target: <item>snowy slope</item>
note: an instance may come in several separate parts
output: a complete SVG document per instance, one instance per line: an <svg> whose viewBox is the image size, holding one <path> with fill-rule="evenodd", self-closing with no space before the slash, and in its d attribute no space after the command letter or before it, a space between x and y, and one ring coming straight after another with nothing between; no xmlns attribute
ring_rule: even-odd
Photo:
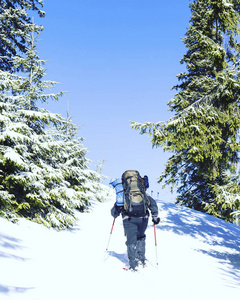
<svg viewBox="0 0 240 300"><path fill-rule="evenodd" d="M153 299L174 300L223 299L240 296L240 228L209 216L186 208L159 201L159 206L161 222L157 227L158 255L158 268L156 268L156 258L153 227L150 225L147 231L147 249L148 267L136 273L123 271L122 268L127 262L125 240L120 216L116 221L110 243L108 255L105 252L113 220L110 214L111 202L94 204L91 213L80 214L80 220L72 231L56 232L25 220L21 221L20 225L14 225L4 219L0 218L0 299L22 300L91 299L133 299Z"/></svg>

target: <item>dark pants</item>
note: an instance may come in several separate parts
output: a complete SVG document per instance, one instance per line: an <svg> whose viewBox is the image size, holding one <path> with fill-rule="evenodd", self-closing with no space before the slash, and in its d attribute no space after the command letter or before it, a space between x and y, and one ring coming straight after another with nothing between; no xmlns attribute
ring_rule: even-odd
<svg viewBox="0 0 240 300"><path fill-rule="evenodd" d="M126 243L130 268L135 269L140 261L143 265L145 262L145 241L146 237L145 232L148 225L148 217L144 218L137 218L134 217L123 220L123 224L125 232L127 239Z"/></svg>

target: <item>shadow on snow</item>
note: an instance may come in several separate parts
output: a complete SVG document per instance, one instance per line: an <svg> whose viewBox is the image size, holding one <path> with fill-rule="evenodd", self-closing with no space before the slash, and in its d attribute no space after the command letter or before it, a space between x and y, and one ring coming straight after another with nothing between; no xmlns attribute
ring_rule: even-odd
<svg viewBox="0 0 240 300"><path fill-rule="evenodd" d="M33 289L34 288L29 288L17 287L2 285L0 283L0 295L1 293L3 294L18 293L24 293L29 290Z"/></svg>
<svg viewBox="0 0 240 300"><path fill-rule="evenodd" d="M226 222L222 220L206 214L184 207L170 203L165 203L158 200L159 211L167 214L161 221L160 225L156 227L158 230L169 231L179 235L188 235L212 246L213 248L208 250L200 249L195 250L199 252L213 257L218 260L227 267L228 271L227 272L234 283L239 283L240 279L240 227ZM213 247L217 246L217 250ZM223 274L226 269L224 267Z"/></svg>
<svg viewBox="0 0 240 300"><path fill-rule="evenodd" d="M107 251L107 253L108 255L116 258L120 261L125 264L128 264L128 260L127 255L126 253L118 253L114 251Z"/></svg>
<svg viewBox="0 0 240 300"><path fill-rule="evenodd" d="M9 253L12 251L17 251L23 248L20 243L22 241L11 236L0 233L0 258L15 259L15 260L24 261L28 260L28 259ZM32 288L28 288L9 286L0 284L0 294L21 293L23 293Z"/></svg>

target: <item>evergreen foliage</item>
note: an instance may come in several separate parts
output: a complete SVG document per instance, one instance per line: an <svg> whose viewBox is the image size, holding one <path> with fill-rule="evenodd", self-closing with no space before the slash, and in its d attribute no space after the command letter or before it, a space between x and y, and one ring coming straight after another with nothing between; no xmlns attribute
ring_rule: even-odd
<svg viewBox="0 0 240 300"><path fill-rule="evenodd" d="M0 58L0 69L3 70L14 71L14 67L12 62L12 58L17 55L22 56L22 54L26 52L27 42L27 36L31 31L31 20L27 12L29 10L36 11L40 17L44 17L45 13L39 7L43 7L43 0L0 0ZM41 26L37 26L38 33L43 29Z"/></svg>
<svg viewBox="0 0 240 300"><path fill-rule="evenodd" d="M99 191L99 182L100 176L95 172L88 170L89 161L86 157L86 150L82 144L82 138L77 137L78 129L70 120L39 107L39 103L51 100L58 100L64 92L46 94L45 91L55 86L56 82L43 80L45 61L39 59L36 49L36 41L39 34L37 24L30 24L31 33L26 34L26 46L25 56L13 56L11 63L15 70L21 69L21 73L12 74L12 71L0 70L0 182L0 214L12 220L18 217L25 217L49 226L60 228L71 226L75 220L74 209L82 211L88 207L90 199L96 199L95 193Z"/></svg>
<svg viewBox="0 0 240 300"><path fill-rule="evenodd" d="M239 34L240 0L235 0L195 0L190 5L192 15L189 28L183 41L188 50L180 62L186 65L186 71L177 75L179 84L173 87L177 90L176 96L169 102L170 110L176 114L166 122L140 124L132 121L132 127L139 130L143 133L149 133L152 137L153 146L161 146L164 150L174 153L167 162L165 170L160 178L159 183L165 180L166 184L178 185L178 192L177 203L199 210L207 212L233 223L235 214L240 214L239 189L239 176L235 176L239 159L239 134L240 122L239 99L240 85L239 54L240 46L236 38Z"/></svg>

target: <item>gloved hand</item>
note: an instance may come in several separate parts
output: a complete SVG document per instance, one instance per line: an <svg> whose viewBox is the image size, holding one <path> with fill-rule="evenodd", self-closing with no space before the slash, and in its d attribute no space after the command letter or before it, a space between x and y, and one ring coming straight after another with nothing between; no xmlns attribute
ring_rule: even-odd
<svg viewBox="0 0 240 300"><path fill-rule="evenodd" d="M152 221L154 224L155 225L159 224L160 220L160 217L154 216L152 217Z"/></svg>
<svg viewBox="0 0 240 300"><path fill-rule="evenodd" d="M115 218L117 218L120 214L122 211L123 207L117 206L116 203L115 204L111 210L111 215Z"/></svg>

